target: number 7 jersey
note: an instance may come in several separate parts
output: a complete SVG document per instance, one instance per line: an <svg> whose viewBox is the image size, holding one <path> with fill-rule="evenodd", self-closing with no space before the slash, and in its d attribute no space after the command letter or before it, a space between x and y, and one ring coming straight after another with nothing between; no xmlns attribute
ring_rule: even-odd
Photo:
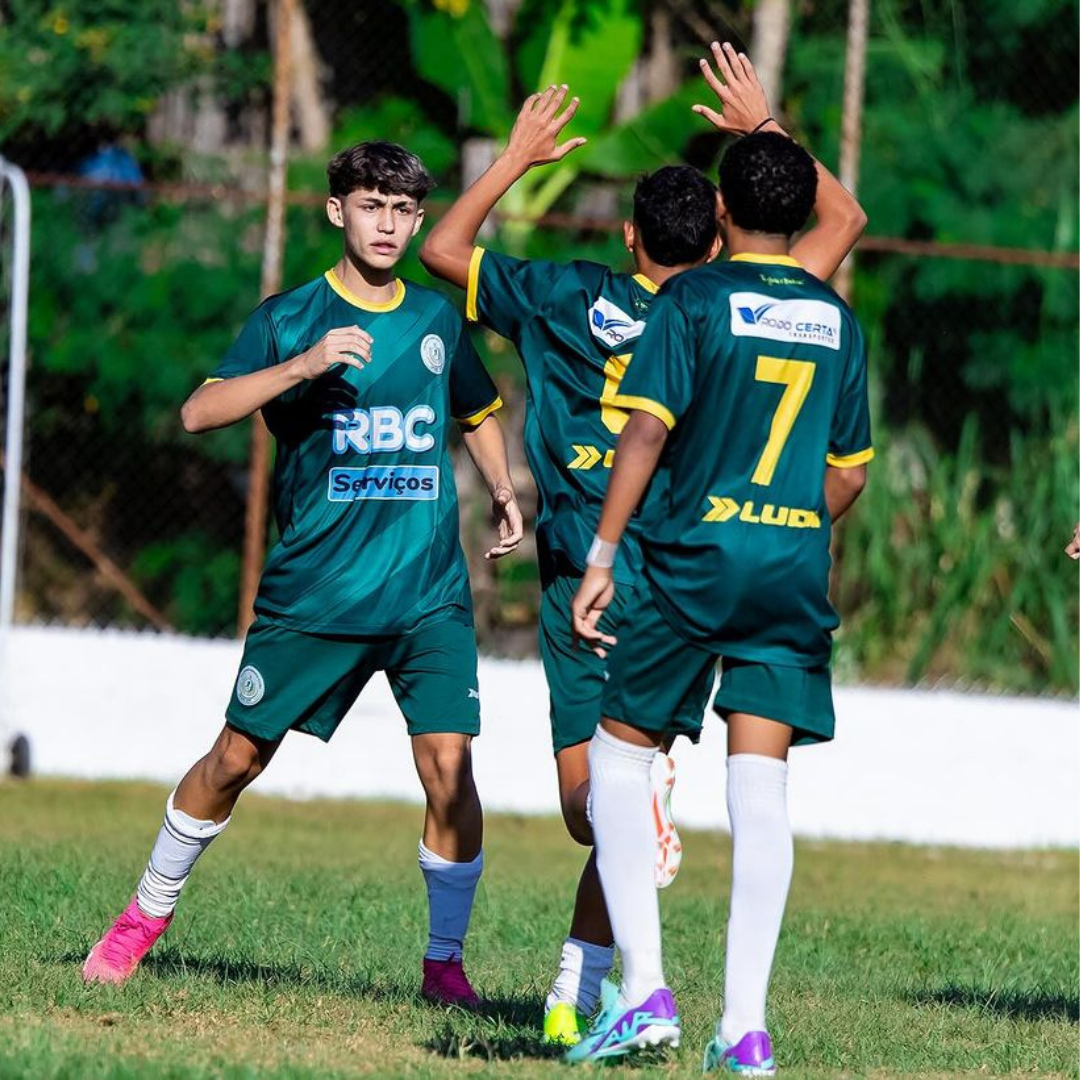
<svg viewBox="0 0 1080 1080"><path fill-rule="evenodd" d="M723 655L746 660L809 667L828 662L837 617L828 600L830 521L824 494L825 467L856 467L871 459L866 353L861 331L851 311L834 292L788 257L743 255L722 264L686 271L667 283L658 296L614 405L652 413L672 430L643 511L642 542L646 574L663 617L683 637Z"/></svg>

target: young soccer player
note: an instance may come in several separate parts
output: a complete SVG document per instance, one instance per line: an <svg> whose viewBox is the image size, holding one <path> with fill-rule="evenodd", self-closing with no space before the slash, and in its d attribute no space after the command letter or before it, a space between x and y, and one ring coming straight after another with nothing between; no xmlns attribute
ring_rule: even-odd
<svg viewBox="0 0 1080 1080"><path fill-rule="evenodd" d="M268 299L256 310L211 378L191 395L181 411L186 430L200 432L235 423L261 409L277 442L273 497L281 538L268 556L225 725L209 753L192 767L166 802L165 819L133 901L89 954L83 970L86 981L123 982L170 923L179 895L199 855L226 827L239 795L267 766L288 730L296 729L328 740L373 674L384 670L405 719L427 804L419 861L429 898L429 938L423 964L422 994L431 1000L470 1006L478 1002L462 968L462 949L482 864L482 813L471 773L470 742L479 731L477 659L467 570L458 539L458 508L449 448L451 418L460 425L466 446L489 487L499 524L499 543L487 553L492 559L514 549L523 534L495 409L502 404L455 309L437 292L398 279L394 269L423 222L421 202L434 183L418 158L395 144L369 141L338 153L329 163L328 218L343 234L344 252L335 267L309 283Z"/></svg>
<svg viewBox="0 0 1080 1080"><path fill-rule="evenodd" d="M770 1076L775 1070L765 1019L766 991L792 870L793 850L786 809L786 761L790 745L831 739L834 725L829 669L831 634L839 622L828 600L830 524L848 509L865 483L866 462L872 457L863 336L848 306L789 255L790 236L802 226L814 201L817 178L810 154L782 135L762 131L734 143L720 165L721 226L731 261L682 274L663 289L614 404L632 411L622 434L587 570L573 602L574 631L602 651L615 639L597 623L616 590L611 569L627 524L647 491L640 538L645 567L632 614L622 620L602 704L603 718L589 747L593 820L598 868L623 966L621 988L606 984L603 1009L589 1035L567 1055L575 1062L616 1056L647 1045L678 1045L681 1024L663 973L659 912L651 881L653 836L649 807L649 771L657 747L702 677L724 661L714 708L728 722L728 804L733 840L733 868L723 1010L704 1068Z"/></svg>
<svg viewBox="0 0 1080 1080"><path fill-rule="evenodd" d="M577 98L564 107L567 87L551 87L525 102L502 156L459 199L429 234L420 255L430 271L467 289L467 315L515 342L528 379L524 446L539 492L537 538L541 572L540 650L551 695L551 722L563 816L570 834L582 844L592 844L593 832L586 811L588 792L588 743L599 719L606 663L588 650L575 648L570 629L570 600L582 577L589 542L597 525L616 440L629 414L614 401L660 285L685 269L704 264L718 253L716 188L698 171L686 166L663 168L636 184L633 220L624 224L624 241L635 262L635 273L620 273L591 262L556 263L512 258L475 245L480 226L501 197L529 168L559 160L585 141L578 137L559 144L561 133L576 111ZM559 971L546 1003L545 1038L573 1045L581 1036L613 961L612 936L592 855L581 876L570 931L563 945ZM856 201L819 165L818 225L798 241L797 254L820 276L831 275L859 236L866 220ZM765 95L748 59L736 64L734 49L715 45L712 51L727 83L721 83L705 60L701 69L723 104L723 115L703 106L697 110L724 132L744 133L763 125L772 127ZM668 760L658 755L653 781L653 816L657 834L655 879L661 887L673 878L681 850L666 807L672 776ZM641 566L634 521L613 568L621 591L603 617L608 633L635 611L633 585ZM699 699L671 718L694 730L712 682L701 676Z"/></svg>

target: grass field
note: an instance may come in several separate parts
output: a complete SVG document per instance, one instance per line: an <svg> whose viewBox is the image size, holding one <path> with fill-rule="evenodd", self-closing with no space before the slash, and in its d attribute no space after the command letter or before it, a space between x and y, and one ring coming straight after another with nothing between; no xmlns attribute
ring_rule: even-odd
<svg viewBox="0 0 1080 1080"><path fill-rule="evenodd" d="M148 785L39 782L0 785L0 1077L333 1077L353 1075L444 1077L468 1072L523 1078L568 1074L537 1041L542 999L559 951L581 855L556 821L494 816L488 821L487 862L467 954L469 974L488 1002L481 1016L429 1008L416 995L426 909L415 856L421 812L401 805L245 799L227 833L206 854L189 885L174 926L125 988L84 987L78 970L88 948L129 897L159 823L165 791ZM795 879L774 975L770 1024L784 1076L1016 1074L1077 1076L1078 860L1076 852L993 853L878 845L798 842ZM667 1057L607 1074L694 1076L718 1006L729 844L722 835L690 834L682 876L663 898L668 974L684 1019L684 1047Z"/></svg>

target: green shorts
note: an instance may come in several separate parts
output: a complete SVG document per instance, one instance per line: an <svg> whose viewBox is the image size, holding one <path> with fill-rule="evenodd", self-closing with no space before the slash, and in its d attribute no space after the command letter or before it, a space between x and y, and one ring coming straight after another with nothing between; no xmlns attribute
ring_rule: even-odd
<svg viewBox="0 0 1080 1080"><path fill-rule="evenodd" d="M713 704L714 710L725 719L732 712L746 713L781 722L794 728L793 745L802 745L828 741L834 737L835 721L831 684L831 673L828 665L806 668L749 661L725 657L722 662L720 685Z"/></svg>
<svg viewBox="0 0 1080 1080"><path fill-rule="evenodd" d="M539 647L550 696L550 719L554 752L588 741L592 736L601 717L601 702L608 679L609 666L622 648L621 643L610 651L608 660L602 659L582 643L575 646L571 625L571 604L581 580L580 576L564 574L552 578L542 593L539 622ZM612 601L599 622L602 631L619 637L625 618L636 627L638 616L637 586L618 584ZM685 704L666 716L674 733L700 729L700 716L707 702L712 677L711 664L707 678L703 675Z"/></svg>
<svg viewBox="0 0 1080 1080"><path fill-rule="evenodd" d="M374 673L384 670L410 735L447 732L477 735L481 728L474 627L451 617L425 623L413 630L396 636L359 638L308 634L288 629L258 617L249 630L236 684L225 716L230 725L257 738L278 741L290 730L304 731L327 742Z"/></svg>
<svg viewBox="0 0 1080 1080"><path fill-rule="evenodd" d="M745 712L787 724L794 728L793 746L832 739L834 723L829 666L803 668L724 657L680 637L662 617L652 598L649 584L643 580L636 593L637 606L631 619L623 626L618 649L613 652L609 668L609 680L602 699L602 715L651 731L668 735L685 734L696 741L701 729L716 664L722 662L721 683L714 702L714 709L723 719L733 712Z"/></svg>

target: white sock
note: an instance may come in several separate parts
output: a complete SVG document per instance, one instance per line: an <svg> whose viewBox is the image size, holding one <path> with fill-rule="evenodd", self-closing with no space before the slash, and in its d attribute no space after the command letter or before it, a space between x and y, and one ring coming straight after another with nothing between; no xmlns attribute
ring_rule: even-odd
<svg viewBox="0 0 1080 1080"><path fill-rule="evenodd" d="M614 960L614 946L603 946L567 936L563 944L559 971L552 988L546 1000L545 1010L549 1011L558 1003L570 1004L583 1014L590 1015L594 1010L599 999L601 982L611 971Z"/></svg>
<svg viewBox="0 0 1080 1080"><path fill-rule="evenodd" d="M419 865L425 881L429 903L429 937L425 959L440 960L460 959L473 905L477 885L483 869L483 852L479 853L472 861L463 863L451 862L427 848L421 840L419 844Z"/></svg>
<svg viewBox="0 0 1080 1080"><path fill-rule="evenodd" d="M718 1030L724 1040L733 1044L749 1031L766 1030L765 1015L767 989L793 869L793 844L786 803L787 764L780 760L752 754L737 754L728 758L727 802L733 839L732 885L726 952L724 1009Z"/></svg>
<svg viewBox="0 0 1080 1080"><path fill-rule="evenodd" d="M137 894L138 907L146 915L159 918L170 915L175 909L180 893L196 861L213 839L223 831L231 818L219 823L196 819L174 807L175 790L167 799L164 821L152 850L147 867L138 885Z"/></svg>
<svg viewBox="0 0 1080 1080"><path fill-rule="evenodd" d="M655 886L656 836L652 815L650 770L656 748L638 746L613 736L598 726L588 751L597 864L616 945L620 953L623 971L622 994L629 1005L642 1002L655 990L665 985L662 969L659 908Z"/></svg>

